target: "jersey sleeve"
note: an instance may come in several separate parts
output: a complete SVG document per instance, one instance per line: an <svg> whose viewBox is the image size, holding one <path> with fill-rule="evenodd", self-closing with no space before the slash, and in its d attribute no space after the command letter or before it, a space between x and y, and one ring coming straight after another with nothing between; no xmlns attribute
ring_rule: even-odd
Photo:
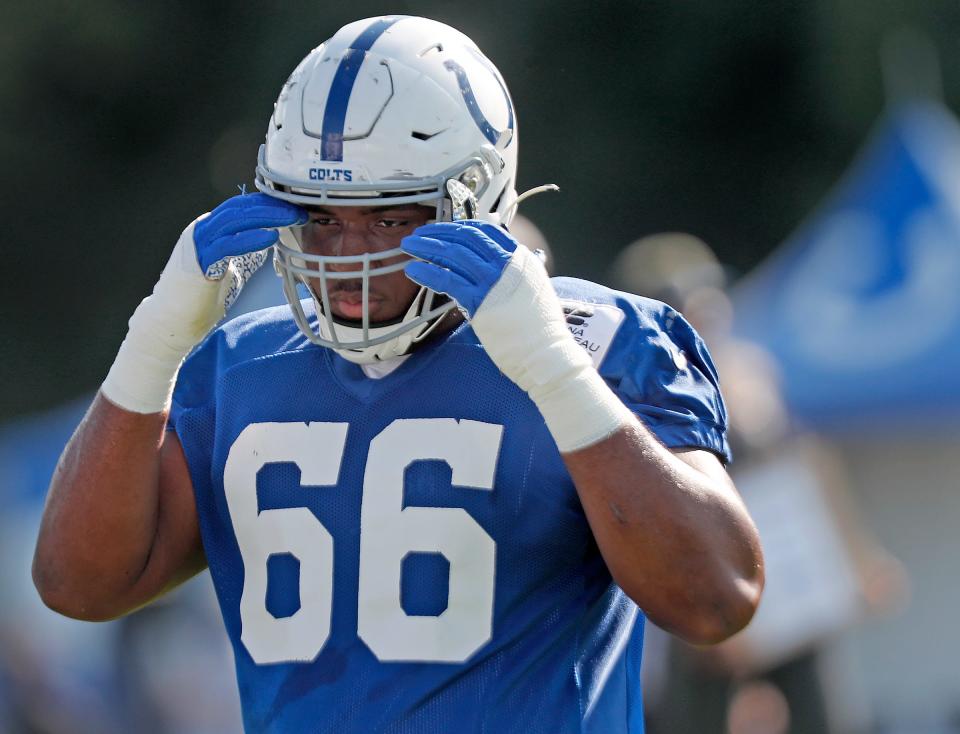
<svg viewBox="0 0 960 734"><path fill-rule="evenodd" d="M179 430L178 426L186 413L212 404L214 397L215 374L218 366L219 336L218 332L213 332L186 358L178 374L172 398L170 411L167 423L167 430Z"/></svg>
<svg viewBox="0 0 960 734"><path fill-rule="evenodd" d="M660 302L622 299L618 304L626 314L599 370L621 399L658 437L669 448L702 448L715 452L725 463L731 459L727 435L727 416L715 367L703 340L681 314Z"/></svg>
<svg viewBox="0 0 960 734"><path fill-rule="evenodd" d="M285 305L244 314L225 322L211 332L189 355L180 369L174 391L167 428L181 432L182 419L189 412L204 408L211 412L217 403L218 379L231 369L246 362L303 345L297 327L289 316L289 308Z"/></svg>

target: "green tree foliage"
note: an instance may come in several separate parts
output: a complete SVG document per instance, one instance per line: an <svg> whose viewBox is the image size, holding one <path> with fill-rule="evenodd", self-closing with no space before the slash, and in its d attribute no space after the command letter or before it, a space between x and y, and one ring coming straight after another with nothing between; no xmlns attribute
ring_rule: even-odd
<svg viewBox="0 0 960 734"><path fill-rule="evenodd" d="M885 103L878 54L884 34L906 24L927 33L941 51L947 102L957 96L957 46L960 6L950 0L791 2L551 2L536 0L526 3L395 2L392 12L428 15L469 33L505 73L512 90L521 126L521 188L556 181L563 191L532 200L524 209L542 227L557 253L559 271L599 279L617 250L640 235L666 230L690 231L706 239L735 268L746 271L782 240L836 180ZM3 238L0 419L49 406L98 384L113 357L133 307L150 289L183 225L251 180L255 157L275 95L289 71L306 52L346 21L385 12L383 5L365 0L328 7L314 2L123 3L116 0L6 4L0 11L0 134Z"/></svg>

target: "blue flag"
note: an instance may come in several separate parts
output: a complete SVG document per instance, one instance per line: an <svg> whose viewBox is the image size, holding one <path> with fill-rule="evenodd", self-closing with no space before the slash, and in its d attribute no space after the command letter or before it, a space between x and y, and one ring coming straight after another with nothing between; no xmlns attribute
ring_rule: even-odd
<svg viewBox="0 0 960 734"><path fill-rule="evenodd" d="M882 120L852 168L817 214L735 289L738 334L766 347L780 363L785 397L796 418L819 429L874 425L886 418L932 428L960 421L960 127L949 111L935 103L917 103L894 110Z"/></svg>

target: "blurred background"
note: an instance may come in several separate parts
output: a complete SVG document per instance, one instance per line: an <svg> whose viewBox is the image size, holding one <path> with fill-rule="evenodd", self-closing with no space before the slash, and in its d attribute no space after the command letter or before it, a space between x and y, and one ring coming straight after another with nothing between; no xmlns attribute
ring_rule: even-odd
<svg viewBox="0 0 960 734"><path fill-rule="evenodd" d="M29 565L44 493L57 456L114 357L131 311L152 286L183 226L252 180L256 152L280 86L303 55L347 21L384 13L422 14L452 24L471 36L507 77L521 131L520 190L555 181L562 190L523 204L525 241L549 245L552 269L668 301L695 322L716 357L729 407L736 460L731 469L760 527L768 563L768 590L749 630L717 649L694 651L651 629L645 661L645 693L652 734L943 734L960 731L960 592L955 559L960 558L960 165L960 7L956 0L756 2L416 2L327 4L300 2L38 2L0 5L0 221L4 228L0 256L0 733L239 731L232 661L205 574L158 604L120 622L92 625L62 619L44 609L31 588ZM278 280L264 272L237 308L280 301Z"/></svg>

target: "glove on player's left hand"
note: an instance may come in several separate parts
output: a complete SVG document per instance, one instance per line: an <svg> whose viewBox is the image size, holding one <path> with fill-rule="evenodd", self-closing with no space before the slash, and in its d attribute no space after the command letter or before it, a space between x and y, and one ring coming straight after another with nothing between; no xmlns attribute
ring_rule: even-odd
<svg viewBox="0 0 960 734"><path fill-rule="evenodd" d="M445 293L455 300L470 318L474 316L486 296L500 278L518 244L516 240L504 230L490 223L472 220L441 222L421 226L411 235L403 239L402 249L419 260L409 263L404 270L412 280L435 291Z"/></svg>
<svg viewBox="0 0 960 734"><path fill-rule="evenodd" d="M548 276L539 258L502 229L488 222L465 220L424 225L402 241L401 249L420 260L407 263L406 274L417 283L452 297L469 318L474 331L490 357L503 373L536 399L546 384L562 378L564 370L589 367L591 362L585 351L574 342L567 329L563 312Z"/></svg>
<svg viewBox="0 0 960 734"><path fill-rule="evenodd" d="M503 230L489 223L468 220L424 225L402 241L403 251L425 262L410 262L406 267L407 276L422 285L453 297L468 315L475 333L500 371L530 395L540 411L561 451L573 451L597 442L619 427L632 416L600 378L585 350L575 342L566 325L562 308L541 260Z"/></svg>

